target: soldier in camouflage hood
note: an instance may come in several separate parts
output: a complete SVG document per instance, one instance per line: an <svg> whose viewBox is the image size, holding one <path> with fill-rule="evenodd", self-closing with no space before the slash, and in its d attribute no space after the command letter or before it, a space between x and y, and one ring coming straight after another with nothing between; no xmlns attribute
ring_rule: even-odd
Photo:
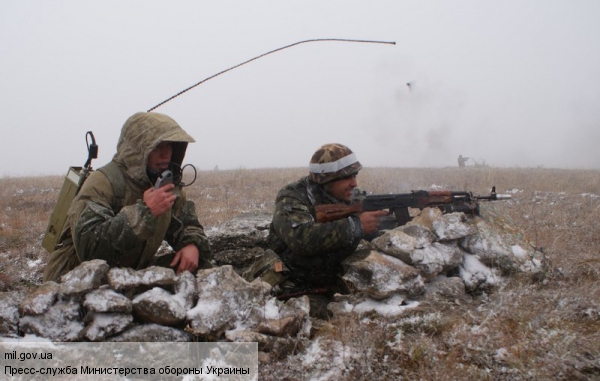
<svg viewBox="0 0 600 381"><path fill-rule="evenodd" d="M185 193L173 184L167 184L155 190L153 185L162 171L170 169L176 173L181 167L188 143L195 142L175 121L166 115L140 112L130 117L123 126L114 157L108 165L90 174L72 203L68 213L66 226L61 234L60 243L52 253L44 275L44 281L58 281L59 277L84 261L98 259L106 260L110 266L140 269L156 264L173 267L177 272L188 270L192 272L199 268L210 267L212 256L207 238L198 220L193 202L186 199ZM176 250L174 255L159 257L154 256L164 239ZM123 189L121 199L117 194L116 189Z"/></svg>
<svg viewBox="0 0 600 381"><path fill-rule="evenodd" d="M268 240L270 248L278 254L289 271L288 286L293 288L292 293L297 290L308 290L311 301L311 315L323 317L327 303L333 294L340 291L340 282L341 262L355 251L360 241L365 235L377 232L380 217L387 214L383 211L365 212L334 221L321 223L315 221L315 205L343 203L349 204L356 201L356 176L362 167L355 155L348 147L340 144L326 144L319 148L311 158L308 176L286 186L280 190L276 198L275 210L269 232ZM312 290L319 290L320 295L311 294Z"/></svg>

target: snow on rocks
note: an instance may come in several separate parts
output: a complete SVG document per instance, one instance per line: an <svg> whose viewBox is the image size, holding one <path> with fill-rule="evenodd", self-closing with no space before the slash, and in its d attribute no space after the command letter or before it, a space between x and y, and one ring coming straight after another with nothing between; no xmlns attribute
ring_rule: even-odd
<svg viewBox="0 0 600 381"><path fill-rule="evenodd" d="M473 276L490 278L485 283L489 283L498 278L497 272L505 273L509 271L540 271L542 256L510 222L505 216L496 212L494 208L486 205L480 205L480 215L467 217L462 213L452 213L443 215L436 209L424 209L423 213L404 226L389 231L374 240L373 243L380 252L399 258L408 264L415 267L426 280L430 280L441 274L460 269L467 287L482 282L473 282ZM420 244L415 244L415 233L419 231ZM425 229L433 234L422 233Z"/></svg>
<svg viewBox="0 0 600 381"><path fill-rule="evenodd" d="M411 253L411 262L421 273L426 279L431 279L439 274L450 270L460 265L463 259L463 254L462 252L455 243L445 244L439 242L435 242L430 245L421 249L417 249Z"/></svg>
<svg viewBox="0 0 600 381"><path fill-rule="evenodd" d="M498 284L502 279L497 269L488 267L481 262L475 255L465 254L464 260L459 269L459 273L467 289L474 290L478 288L484 289Z"/></svg>
<svg viewBox="0 0 600 381"><path fill-rule="evenodd" d="M102 288L100 289L96 289L85 295L83 303L83 307L90 312L109 312L132 313L132 304L131 300L123 295L108 288Z"/></svg>
<svg viewBox="0 0 600 381"><path fill-rule="evenodd" d="M186 272L176 275L171 268L155 267L139 270L127 268L109 268L105 261L90 260L62 277L60 283L46 282L28 294L0 293L0 335L10 337L33 335L57 341L178 341L205 340L258 341L260 351L273 351L273 356L284 356L294 349L294 339L310 336L309 300L306 296L290 299L284 303L272 297L270 285L257 279L250 283L240 276L245 267L264 252L270 215L241 215L217 229L210 230L209 235L218 267L198 271L196 275ZM363 241L361 249L344 262L344 280L353 292L349 295L336 295L328 309L334 314L378 314L388 316L405 315L423 303L434 305L441 300L455 301L466 298L466 292L495 286L514 271L536 272L541 270L544 258L506 218L487 205L480 205L480 216L466 216L462 213L441 214L440 210L426 208L408 224L385 232L371 242Z"/></svg>
<svg viewBox="0 0 600 381"><path fill-rule="evenodd" d="M86 327L83 332L83 336L90 341L102 341L106 338L122 332L133 323L133 317L131 314L115 313L95 313L91 315L91 322Z"/></svg>
<svg viewBox="0 0 600 381"><path fill-rule="evenodd" d="M116 290L125 290L134 289L141 286L167 286L174 285L176 281L176 277L173 269L157 266L153 266L139 271L129 268L113 268L107 271L107 281L110 287Z"/></svg>
<svg viewBox="0 0 600 381"><path fill-rule="evenodd" d="M426 290L425 295L427 300L434 302L442 300L448 300L452 301L459 300L464 298L466 289L464 281L458 277L449 277L445 275L439 275L430 282L426 284Z"/></svg>
<svg viewBox="0 0 600 381"><path fill-rule="evenodd" d="M431 245L437 237L427 228L419 225L406 225L385 232L382 236L375 238L372 242L377 250L386 254L397 258L408 264L413 264L410 255L414 250L423 248Z"/></svg>
<svg viewBox="0 0 600 381"><path fill-rule="evenodd" d="M0 335L9 336L16 336L18 329L18 323L20 314L19 311L19 305L23 298L21 294L17 292L0 292Z"/></svg>
<svg viewBox="0 0 600 381"><path fill-rule="evenodd" d="M258 246L262 247L266 247L266 238L268 234L268 230L272 215L264 213L245 213L227 222L213 230L207 230L206 233L210 241L212 250L216 253L231 250L238 250L241 248L250 248Z"/></svg>
<svg viewBox="0 0 600 381"><path fill-rule="evenodd" d="M133 309L136 314L143 322L150 323L154 323L169 326L175 326L185 321L186 313L182 301L169 292L159 287L156 287L136 296L132 301Z"/></svg>
<svg viewBox="0 0 600 381"><path fill-rule="evenodd" d="M335 315L343 315L354 314L361 315L373 313L384 316L389 317L399 316L404 314L409 310L418 306L420 302L409 299L404 295L400 294L396 294L384 299L375 299L365 295L357 294L344 295L336 294L333 301L328 306L328 310Z"/></svg>
<svg viewBox="0 0 600 381"><path fill-rule="evenodd" d="M120 334L109 338L105 341L114 342L187 342L192 341L194 337L180 329L154 324L145 324L143 325L136 325Z"/></svg>
<svg viewBox="0 0 600 381"><path fill-rule="evenodd" d="M21 305L21 314L34 315L39 315L45 312L55 303L58 293L60 287L58 283L50 281L43 284L27 295L25 301Z"/></svg>
<svg viewBox="0 0 600 381"><path fill-rule="evenodd" d="M451 301L463 299L468 291L483 290L496 286L503 281L503 276L515 271L537 272L541 270L543 257L511 223L505 216L498 213L492 206L480 205L480 216L467 216L461 212L442 214L438 208L426 208L407 224L385 232L369 244L373 251L359 259L355 255L345 262L346 272L343 278L357 293L351 296L337 296L329 308L332 313L359 313L378 311L385 315L398 314L415 300L432 302L444 299Z"/></svg>
<svg viewBox="0 0 600 381"><path fill-rule="evenodd" d="M476 229L476 234L466 236L458 241L459 245L468 253L476 256L484 265L498 269L504 274L519 271L535 273L540 271L543 263L543 254L535 249L531 243L514 226L507 216L499 213L493 208L486 205L480 205L481 215L474 218L472 223Z"/></svg>
<svg viewBox="0 0 600 381"><path fill-rule="evenodd" d="M24 333L38 336L61 342L78 341L82 339L82 334L85 327L80 316L80 304L75 300L70 298L65 300L59 300L54 304L44 313L40 315L25 315L20 318L19 323L19 330Z"/></svg>
<svg viewBox="0 0 600 381"><path fill-rule="evenodd" d="M197 277L198 302L196 306L187 312L189 323L188 332L205 337L221 336L226 330L232 329L249 321L254 321L255 317L266 303L270 290L270 286L258 279L250 283L246 281L234 272L232 266L226 265L217 268L199 271Z"/></svg>
<svg viewBox="0 0 600 381"><path fill-rule="evenodd" d="M371 251L367 253L357 253L349 258L343 263L346 269L343 279L351 284L357 291L361 292L374 299L384 299L399 293L411 296L421 295L424 291L424 283L418 271L397 258L380 253L376 251Z"/></svg>
<svg viewBox="0 0 600 381"><path fill-rule="evenodd" d="M217 265L232 265L238 274L242 274L247 267L249 267L256 258L262 256L264 249L268 248L267 239L269 225L272 218L272 214L262 213L245 213L215 228L205 231L208 237L214 254L214 259Z"/></svg>
<svg viewBox="0 0 600 381"><path fill-rule="evenodd" d="M109 269L108 264L102 260L95 259L95 260L86 261L76 268L61 277L60 282L61 294L68 295L80 295L99 287L106 273Z"/></svg>
<svg viewBox="0 0 600 381"><path fill-rule="evenodd" d="M258 279L250 283L238 275L230 265L197 271L196 277L187 271L176 276L171 269L154 267L142 270L113 268L109 270L105 261L96 260L83 263L62 278L69 281L68 285L52 282L45 283L28 295L17 298L13 294L5 293L0 294L0 335L10 337L29 335L62 342L77 341L148 341L237 340L241 338L260 337L265 347L278 351L274 356L286 356L286 351L294 349L293 338L299 335L306 336L308 331L309 298L295 298L284 303L271 296L271 286ZM74 286L71 282L76 274L85 274L83 286Z"/></svg>

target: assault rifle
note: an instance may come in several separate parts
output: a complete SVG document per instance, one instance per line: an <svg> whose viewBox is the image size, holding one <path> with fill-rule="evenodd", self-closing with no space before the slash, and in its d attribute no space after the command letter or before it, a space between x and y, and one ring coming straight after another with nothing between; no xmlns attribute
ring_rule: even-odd
<svg viewBox="0 0 600 381"><path fill-rule="evenodd" d="M511 195L497 194L494 185L489 196L478 196L466 191L431 191L419 190L404 194L368 195L360 202L355 204L325 204L316 206L316 222L328 222L347 217L352 214L368 211L387 210L395 216L397 226L401 226L412 220L408 208L417 208L421 210L428 207L437 207L444 213L461 212L472 215L479 215L479 201L503 200L510 199Z"/></svg>

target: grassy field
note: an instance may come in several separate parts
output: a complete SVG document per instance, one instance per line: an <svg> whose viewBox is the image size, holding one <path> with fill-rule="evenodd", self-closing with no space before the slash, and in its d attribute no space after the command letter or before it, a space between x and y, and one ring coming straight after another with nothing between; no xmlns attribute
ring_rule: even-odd
<svg viewBox="0 0 600 381"><path fill-rule="evenodd" d="M371 193L402 193L420 189L468 190L476 194L488 194L495 184L499 193L511 193L513 200L500 203L499 208L547 256L548 264L541 276L515 275L500 287L484 294L470 295L469 301L442 303L434 308L422 309L402 318L355 319L336 318L316 335L322 340L329 340L349 349L343 357L343 364L336 368L336 380L376 379L381 380L412 379L435 380L456 379L511 380L600 380L600 171L527 168L468 167L464 168L365 168L358 177L359 186ZM41 246L42 237L63 181L61 176L0 179L0 291L25 290L39 284L48 255ZM187 189L188 195L196 204L199 217L206 229L217 226L241 213L255 211L272 212L274 198L280 187L304 175L305 169L247 169L199 172L197 181ZM261 365L261 380L307 379L306 360L300 354L281 361ZM339 360L334 348L329 348L310 368L331 366Z"/></svg>

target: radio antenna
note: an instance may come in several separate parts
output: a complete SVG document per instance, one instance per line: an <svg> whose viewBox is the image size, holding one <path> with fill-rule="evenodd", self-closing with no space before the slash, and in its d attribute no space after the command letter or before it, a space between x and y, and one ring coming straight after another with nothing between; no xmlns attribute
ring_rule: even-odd
<svg viewBox="0 0 600 381"><path fill-rule="evenodd" d="M339 39L331 38L329 39L310 39L301 41L275 49L250 59L213 75L208 77L193 85L183 90L158 104L147 111L150 112L177 97L203 83L209 80L234 69L268 55L300 44L314 42L342 42L365 43L369 43L386 44L395 45L395 42L382 41L366 40L344 39Z"/></svg>

